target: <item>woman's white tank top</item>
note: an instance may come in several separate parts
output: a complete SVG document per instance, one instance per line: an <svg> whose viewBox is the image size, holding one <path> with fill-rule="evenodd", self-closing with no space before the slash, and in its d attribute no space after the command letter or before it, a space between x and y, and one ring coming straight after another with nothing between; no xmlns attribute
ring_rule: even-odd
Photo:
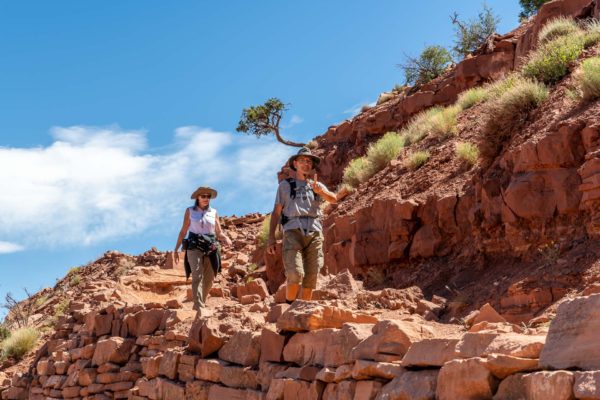
<svg viewBox="0 0 600 400"><path fill-rule="evenodd" d="M195 209L195 207L188 207L189 212L190 224L189 231L198 234L215 234L216 230L216 226L217 210L211 207L210 206L207 210L203 210L199 208Z"/></svg>

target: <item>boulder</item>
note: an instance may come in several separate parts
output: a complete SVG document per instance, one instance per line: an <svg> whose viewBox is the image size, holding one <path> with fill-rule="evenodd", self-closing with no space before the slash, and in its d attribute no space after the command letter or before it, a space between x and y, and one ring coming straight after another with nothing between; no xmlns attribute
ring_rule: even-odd
<svg viewBox="0 0 600 400"><path fill-rule="evenodd" d="M526 358L539 358L541 352L547 337L540 335L529 335L513 333L503 333L487 332L467 332L455 347L458 355L463 358L480 357L484 357L494 353Z"/></svg>
<svg viewBox="0 0 600 400"><path fill-rule="evenodd" d="M108 339L98 341L92 359L92 365L99 366L105 363L110 362L121 365L126 363L129 359L129 357L135 345L135 341L128 339L124 339L120 337L112 337Z"/></svg>
<svg viewBox="0 0 600 400"><path fill-rule="evenodd" d="M584 372L574 372L574 380L575 378L573 389L574 396L579 399L583 399L596 400L600 399L600 371L588 371Z"/></svg>
<svg viewBox="0 0 600 400"><path fill-rule="evenodd" d="M559 305L555 319L551 323L547 337L546 343L540 357L540 365L544 368L562 369L569 368L580 368L586 370L595 370L600 369L600 342L596 339L600 328L600 293L590 296L577 298L563 302Z"/></svg>
<svg viewBox="0 0 600 400"><path fill-rule="evenodd" d="M479 358L471 358L464 360L454 360L447 363L440 369L437 381L436 398L440 400L473 399L491 399L498 385L498 380L494 377L486 366L485 359Z"/></svg>
<svg viewBox="0 0 600 400"><path fill-rule="evenodd" d="M352 358L357 359L364 359L378 361L392 361L401 360L408 350L412 343L436 336L434 330L423 324L423 321L418 319L406 319L404 320L385 320L375 324L372 330L373 335L371 335L353 349L352 354Z"/></svg>
<svg viewBox="0 0 600 400"><path fill-rule="evenodd" d="M439 370L424 370L422 371L407 371L395 378L390 382L383 386L375 398L375 400L394 400L398 399L425 400L434 399L436 394L436 389Z"/></svg>
<svg viewBox="0 0 600 400"><path fill-rule="evenodd" d="M500 379L504 379L506 377L515 373L522 372L534 371L539 369L539 360L526 358L516 357L500 354L492 354L487 357L487 368L491 371L493 375Z"/></svg>
<svg viewBox="0 0 600 400"><path fill-rule="evenodd" d="M375 317L368 315L355 313L350 310L331 306L323 305L313 302L297 300L281 315L277 322L277 328L283 331L289 331L298 332L329 328L341 328L343 324L349 322L354 323L373 324L379 321Z"/></svg>
<svg viewBox="0 0 600 400"><path fill-rule="evenodd" d="M260 345L261 333L257 332L244 331L240 331L231 336L230 338L221 348L218 353L220 359L233 363L245 366L253 366L258 365L260 356Z"/></svg>
<svg viewBox="0 0 600 400"><path fill-rule="evenodd" d="M459 339L441 339L436 338L432 339L425 339L411 344L407 352L402 359L402 367L424 367L435 366L442 367L445 363L458 357L455 350L456 345L459 341Z"/></svg>

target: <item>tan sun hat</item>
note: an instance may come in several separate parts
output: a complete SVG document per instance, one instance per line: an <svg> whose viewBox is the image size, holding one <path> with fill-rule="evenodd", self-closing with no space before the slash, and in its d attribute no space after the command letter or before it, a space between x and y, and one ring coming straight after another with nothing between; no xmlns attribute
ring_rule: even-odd
<svg viewBox="0 0 600 400"><path fill-rule="evenodd" d="M313 162L313 167L316 168L320 162L321 160L318 156L314 155L308 148L304 147L302 147L298 152L297 154L290 157L288 161L288 164L292 170L296 171L296 169L293 164L294 161L297 157L302 156L306 156L311 158Z"/></svg>
<svg viewBox="0 0 600 400"><path fill-rule="evenodd" d="M197 197L201 194L210 194L212 200L213 199L217 197L217 191L209 187L200 186L202 187L198 187L193 193L192 192L191 199L197 199Z"/></svg>

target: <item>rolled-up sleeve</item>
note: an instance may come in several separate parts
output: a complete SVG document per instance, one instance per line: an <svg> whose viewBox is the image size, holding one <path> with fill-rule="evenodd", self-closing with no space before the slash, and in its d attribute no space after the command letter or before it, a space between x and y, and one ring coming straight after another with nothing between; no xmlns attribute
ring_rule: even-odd
<svg viewBox="0 0 600 400"><path fill-rule="evenodd" d="M286 201L289 197L289 184L287 181L283 180L279 184L275 200L275 205L280 205L285 206Z"/></svg>

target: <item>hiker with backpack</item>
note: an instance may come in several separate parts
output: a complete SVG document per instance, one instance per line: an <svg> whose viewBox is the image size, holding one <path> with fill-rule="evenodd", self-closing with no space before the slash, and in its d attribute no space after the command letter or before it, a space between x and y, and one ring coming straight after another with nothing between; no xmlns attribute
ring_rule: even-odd
<svg viewBox="0 0 600 400"><path fill-rule="evenodd" d="M318 176L313 170L319 165L320 158L312 154L308 148L302 148L288 160L288 164L296 173L296 177L283 180L279 184L274 207L271 217L267 252L274 255L276 251L275 231L280 221L283 229L283 261L286 278L286 300L290 302L295 301L300 291L300 298L304 300L311 300L313 291L316 287L318 273L324 264L323 253L323 238L322 227L320 219L322 202L336 203L336 195L327 189L325 185L318 181Z"/></svg>
<svg viewBox="0 0 600 400"><path fill-rule="evenodd" d="M187 279L191 273L192 281L193 308L197 311L204 307L214 279L221 267L220 254L220 245L217 239L223 240L228 247L232 245L230 238L222 232L216 208L210 207L210 200L217 197L217 191L209 187L200 187L192 193L191 198L195 200L194 206L187 208L185 212L183 222L174 251L175 264L179 262L179 251L180 245L185 252L184 260ZM187 232L188 237L184 238Z"/></svg>

